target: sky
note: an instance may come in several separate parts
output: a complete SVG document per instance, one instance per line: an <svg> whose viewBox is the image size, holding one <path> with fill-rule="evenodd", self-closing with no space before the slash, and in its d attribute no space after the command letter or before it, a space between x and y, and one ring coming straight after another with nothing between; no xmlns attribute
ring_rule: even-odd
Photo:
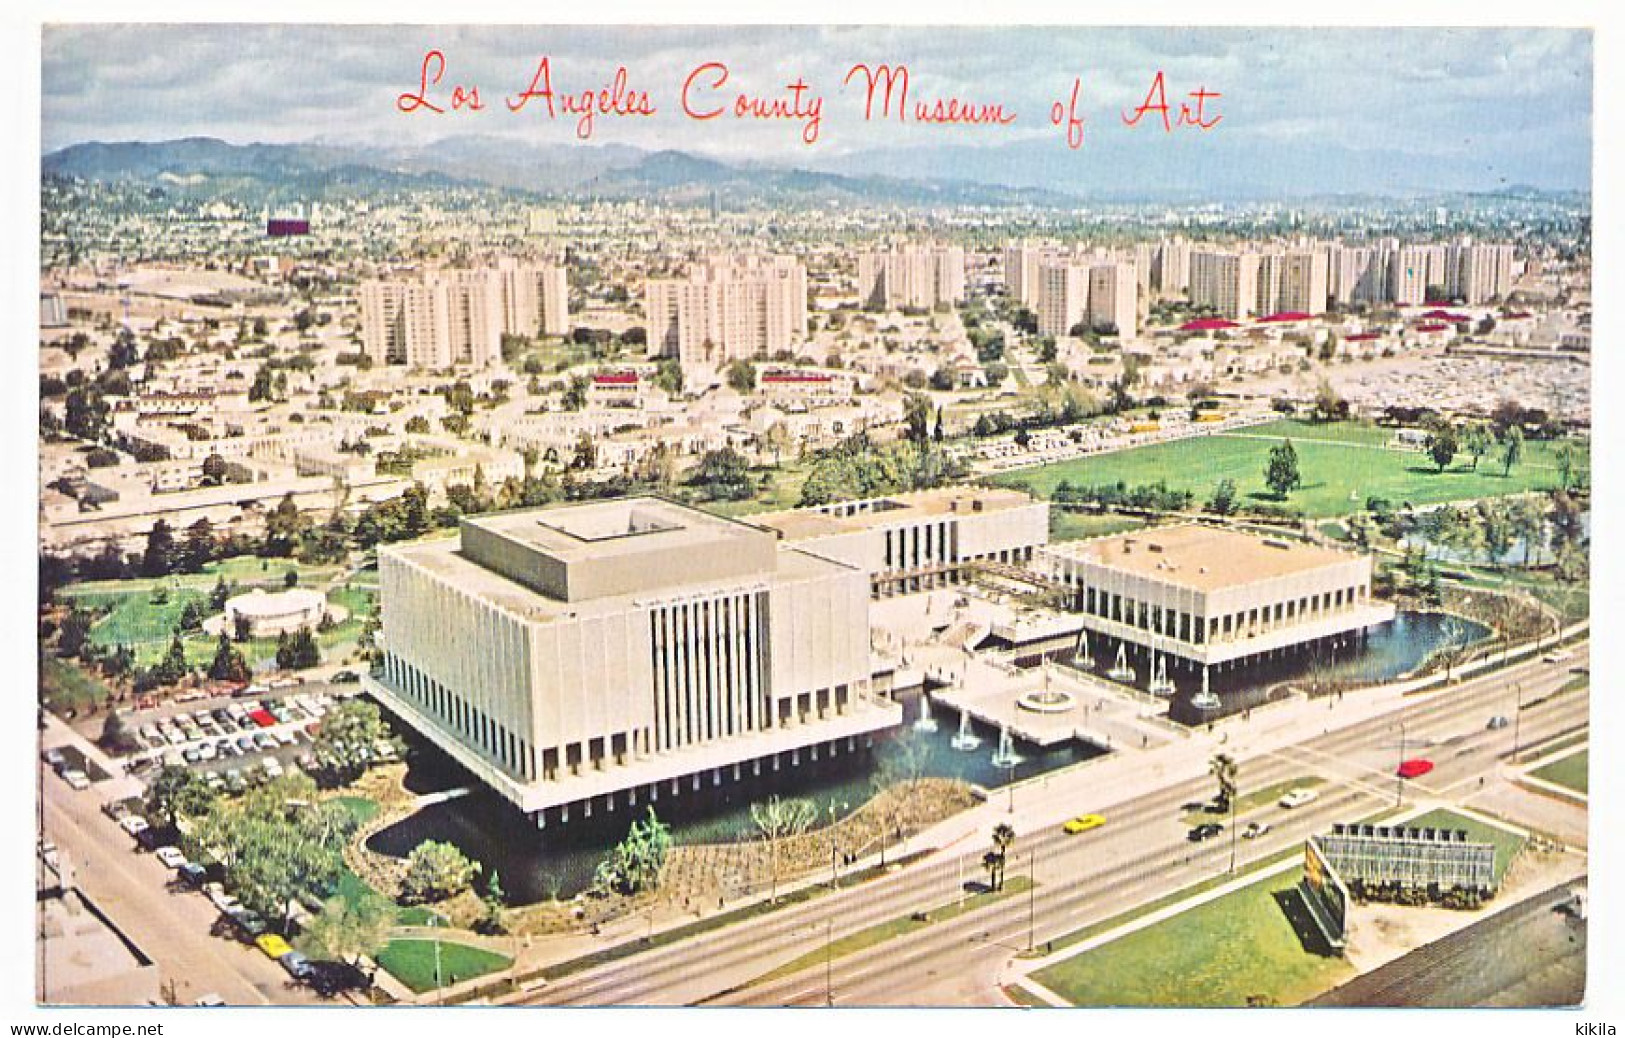
<svg viewBox="0 0 1625 1038"><path fill-rule="evenodd" d="M88 140L155 140L202 134L238 143L319 140L400 147L465 134L576 144L574 118L548 120L537 103L513 114L503 101L526 87L544 55L559 94L601 89L626 65L631 89L647 91L657 112L652 118L596 118L590 143L678 149L725 159L870 173L961 165L975 176L1009 182L1049 183L1112 168L1120 180L1142 167L1166 180L1188 169L1239 183L1285 177L1337 187L1359 183L1363 166L1393 180L1477 188L1524 184L1557 189L1590 186L1593 36L1584 30L1492 29L931 28L703 27L140 26L47 26L43 35L42 142L45 151ZM840 81L858 63L908 64L912 101L941 98L1000 104L1017 118L1007 126L948 127L863 120L862 86ZM816 144L803 143L806 119L694 121L681 112L684 78L705 62L725 62L731 75L723 91L695 90L696 108L743 94L788 100L786 85L799 78L825 100ZM1155 116L1130 130L1120 114L1144 101L1159 70L1171 105L1198 87L1221 95L1205 110L1223 117L1211 130L1165 132ZM447 108L453 83L479 86L485 111L403 114L396 99L418 88L424 54L433 48L447 56L443 82L427 96ZM1055 102L1069 100L1077 77L1084 144L1074 151L1050 119Z"/></svg>

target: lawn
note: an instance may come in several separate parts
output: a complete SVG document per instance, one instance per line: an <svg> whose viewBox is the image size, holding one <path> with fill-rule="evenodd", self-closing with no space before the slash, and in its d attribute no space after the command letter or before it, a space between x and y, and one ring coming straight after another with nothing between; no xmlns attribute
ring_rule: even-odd
<svg viewBox="0 0 1625 1038"><path fill-rule="evenodd" d="M758 467L750 469L752 478L761 487L753 498L742 501L701 502L696 507L713 514L729 517L747 516L752 514L794 508L799 505L802 487L811 468L810 464L787 457L779 467Z"/></svg>
<svg viewBox="0 0 1625 1038"><path fill-rule="evenodd" d="M150 666L164 655L182 611L189 601L206 601L220 575L244 590L257 586L276 592L285 588L284 575L291 568L300 574L300 586L318 586L341 573L336 566L311 566L288 560L267 560L252 556L241 556L211 564L203 573L152 579L89 582L69 586L61 592L63 599L81 607L108 610L90 629L90 640L99 646L127 645L135 649L137 666ZM344 621L316 636L326 659L341 658L352 651L368 616L376 611L376 591L363 585L346 584L329 591L329 600L350 613ZM182 638L189 666L207 668L216 651L216 636L195 632ZM263 637L240 645L252 667L273 661L278 641ZM155 603L153 592L162 586L164 592Z"/></svg>
<svg viewBox="0 0 1625 1038"><path fill-rule="evenodd" d="M1531 772L1536 777L1560 785L1580 793L1588 793L1588 750L1582 750Z"/></svg>
<svg viewBox="0 0 1625 1038"><path fill-rule="evenodd" d="M1281 505L1263 483L1270 449L1290 437L1298 454L1303 485L1283 503L1312 517L1340 516L1363 508L1368 496L1384 497L1399 505L1407 502L1415 505L1506 495L1548 488L1556 483L1555 444L1532 441L1525 445L1524 460L1505 477L1493 457L1486 457L1476 473L1464 454L1443 474L1420 452L1385 449L1390 430L1351 422L1318 425L1286 419L1241 431L1215 434L1078 459L1001 474L995 481L1008 485L1020 484L1047 498L1063 479L1075 486L1123 483L1132 486L1163 481L1171 488L1191 491L1200 505L1223 478L1233 479L1243 504Z"/></svg>
<svg viewBox="0 0 1625 1038"><path fill-rule="evenodd" d="M1113 534L1140 528L1145 525L1141 520L1112 513L1097 514L1064 510L1057 507L1051 509L1050 524L1050 538L1052 542L1059 542Z"/></svg>
<svg viewBox="0 0 1625 1038"><path fill-rule="evenodd" d="M1307 951L1284 907L1295 903L1300 867L1259 880L1239 890L1034 973L1034 979L1079 1006L1227 1007L1248 1005L1250 999L1281 1005L1296 1005L1353 976L1354 968L1341 958Z"/></svg>
<svg viewBox="0 0 1625 1038"><path fill-rule="evenodd" d="M452 942L415 939L398 939L391 941L377 957L378 964L414 991L420 993L436 989L436 943L439 949L440 977L447 986L509 968L513 960L500 954Z"/></svg>
<svg viewBox="0 0 1625 1038"><path fill-rule="evenodd" d="M1495 845L1495 882L1499 884L1513 859L1526 842L1526 837L1495 825L1464 816L1443 808L1433 810L1403 823L1406 827L1419 828L1429 827L1467 830L1469 840L1476 842L1488 842Z"/></svg>

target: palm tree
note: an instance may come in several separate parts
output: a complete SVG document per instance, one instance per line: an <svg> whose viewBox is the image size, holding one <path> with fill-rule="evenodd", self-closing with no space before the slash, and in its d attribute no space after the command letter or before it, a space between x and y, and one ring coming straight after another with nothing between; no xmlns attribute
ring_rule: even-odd
<svg viewBox="0 0 1625 1038"><path fill-rule="evenodd" d="M1015 830L1008 823L1000 823L994 827L992 834L993 847L986 859L989 863L991 887L996 891L1002 889L1004 882L1005 867L1009 848L1013 845L1016 838Z"/></svg>
<svg viewBox="0 0 1625 1038"><path fill-rule="evenodd" d="M1210 761L1210 773L1218 782L1218 792L1214 800L1220 813L1228 812L1236 795L1238 767L1234 759L1227 754L1221 753L1215 755Z"/></svg>

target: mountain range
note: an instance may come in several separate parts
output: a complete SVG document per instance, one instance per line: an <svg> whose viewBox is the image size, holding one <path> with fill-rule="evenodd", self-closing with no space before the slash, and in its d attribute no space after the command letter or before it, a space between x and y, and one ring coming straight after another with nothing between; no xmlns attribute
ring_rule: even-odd
<svg viewBox="0 0 1625 1038"><path fill-rule="evenodd" d="M229 198L251 205L297 200L334 200L380 190L432 187L499 188L546 196L653 199L671 203L703 203L714 194L732 203L812 204L846 202L910 206L975 205L1063 208L1110 202L1234 201L1360 195L1387 197L1456 193L1549 194L1513 184L1481 182L1489 170L1426 169L1404 152L1357 152L1327 141L1310 153L1287 150L1274 157L1267 179L1249 172L1255 165L1241 160L1241 143L1149 138L1093 153L1072 152L1048 139L1015 141L992 147L952 146L876 149L810 160L804 169L757 162L728 162L675 150L650 151L627 145L546 144L493 136L457 136L424 145L365 146L327 140L287 144L235 144L204 136L157 142L78 143L43 156L42 172L94 180L152 183L196 198ZM1555 192L1554 197L1584 196L1586 192Z"/></svg>

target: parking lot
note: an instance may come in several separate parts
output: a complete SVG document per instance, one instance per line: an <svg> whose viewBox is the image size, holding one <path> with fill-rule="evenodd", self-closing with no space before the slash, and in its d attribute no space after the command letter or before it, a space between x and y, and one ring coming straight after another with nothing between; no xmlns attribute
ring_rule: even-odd
<svg viewBox="0 0 1625 1038"><path fill-rule="evenodd" d="M251 685L238 694L169 705L133 714L127 722L141 748L124 759L129 774L148 779L163 766L184 766L198 772L219 792L236 793L297 768L309 771L315 765L310 746L324 716L336 703L356 690L354 685L313 684L278 687Z"/></svg>

